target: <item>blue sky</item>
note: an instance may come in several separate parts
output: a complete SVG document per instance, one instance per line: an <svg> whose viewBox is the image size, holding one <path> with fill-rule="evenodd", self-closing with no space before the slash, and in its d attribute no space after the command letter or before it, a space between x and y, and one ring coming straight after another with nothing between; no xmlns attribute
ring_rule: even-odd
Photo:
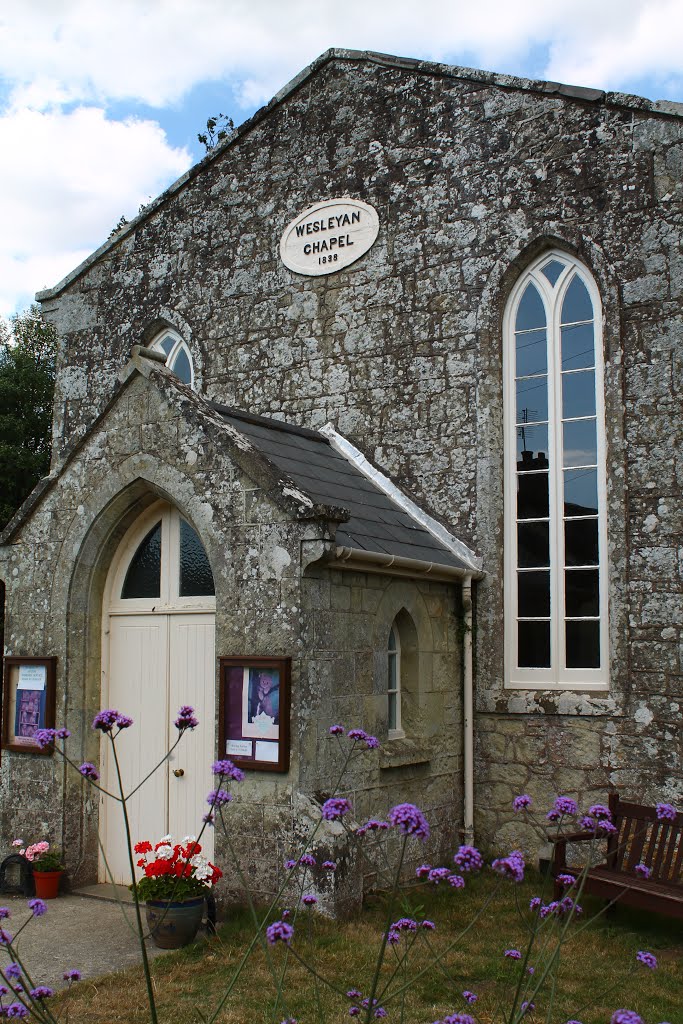
<svg viewBox="0 0 683 1024"><path fill-rule="evenodd" d="M162 0L21 0L0 13L0 316L27 307L37 290L54 284L104 241L122 213L129 218L204 154L196 138L210 115L223 111L240 124L306 65L330 46L377 50L385 52L683 102L683 0L576 0L570 5L553 5L541 0L343 0Z"/></svg>

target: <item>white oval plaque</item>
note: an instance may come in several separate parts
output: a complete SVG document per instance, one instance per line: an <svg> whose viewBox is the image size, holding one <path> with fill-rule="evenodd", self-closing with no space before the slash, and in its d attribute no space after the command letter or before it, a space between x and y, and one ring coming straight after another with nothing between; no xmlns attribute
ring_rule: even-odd
<svg viewBox="0 0 683 1024"><path fill-rule="evenodd" d="M283 262L290 270L303 275L318 276L333 273L350 265L367 252L376 240L379 230L379 219L376 210L371 206L361 201L349 198L326 200L307 209L287 226L280 241L280 255Z"/></svg>

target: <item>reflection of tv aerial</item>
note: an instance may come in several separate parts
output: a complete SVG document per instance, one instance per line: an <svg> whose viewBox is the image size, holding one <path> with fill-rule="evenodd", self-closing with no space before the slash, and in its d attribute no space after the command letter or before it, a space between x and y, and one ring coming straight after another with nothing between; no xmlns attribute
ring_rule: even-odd
<svg viewBox="0 0 683 1024"><path fill-rule="evenodd" d="M530 422L534 422L534 418L537 410L530 410L527 408L522 409L522 425L517 427L518 436L522 439L523 443L522 451L527 452L526 441L526 431L527 429L525 425ZM530 417L530 412L535 415Z"/></svg>

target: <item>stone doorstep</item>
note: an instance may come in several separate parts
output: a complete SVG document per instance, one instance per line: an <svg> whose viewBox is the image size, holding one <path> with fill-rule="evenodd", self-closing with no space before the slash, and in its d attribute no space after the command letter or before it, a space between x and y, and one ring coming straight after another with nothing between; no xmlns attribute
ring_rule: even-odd
<svg viewBox="0 0 683 1024"><path fill-rule="evenodd" d="M134 904L133 896L127 886L109 883L101 883L78 888L71 891L70 895L79 896L87 898L117 903Z"/></svg>

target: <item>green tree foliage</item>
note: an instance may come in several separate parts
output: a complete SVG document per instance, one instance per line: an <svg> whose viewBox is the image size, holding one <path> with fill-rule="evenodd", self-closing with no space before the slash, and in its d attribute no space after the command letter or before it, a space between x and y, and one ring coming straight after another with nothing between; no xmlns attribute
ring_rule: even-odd
<svg viewBox="0 0 683 1024"><path fill-rule="evenodd" d="M206 132L197 134L198 141L203 144L207 153L211 152L216 146L227 138L234 132L234 123L231 118L221 112L217 115L209 118L206 123Z"/></svg>
<svg viewBox="0 0 683 1024"><path fill-rule="evenodd" d="M4 527L38 481L49 471L50 459L52 408L55 372L56 336L54 328L43 321L38 307L34 305L23 313L13 316L8 323L0 319L0 530Z"/></svg>

